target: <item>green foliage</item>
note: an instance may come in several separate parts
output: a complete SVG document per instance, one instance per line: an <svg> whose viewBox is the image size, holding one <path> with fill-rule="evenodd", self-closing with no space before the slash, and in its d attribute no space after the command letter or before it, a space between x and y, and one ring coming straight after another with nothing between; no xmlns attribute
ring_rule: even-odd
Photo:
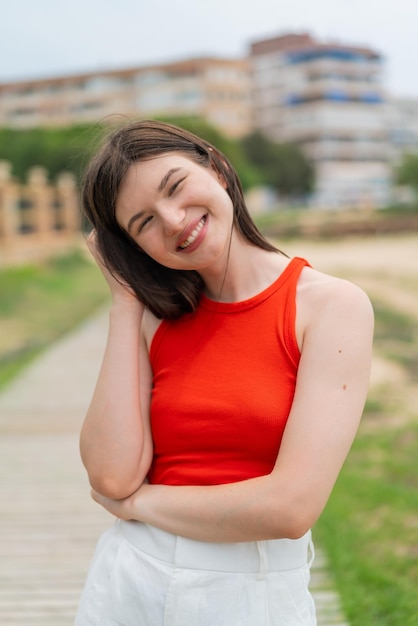
<svg viewBox="0 0 418 626"><path fill-rule="evenodd" d="M245 137L241 142L242 149L249 161L263 173L264 182L272 187L285 196L300 196L312 191L314 183L314 169L312 165L296 145L288 143L274 143L259 132L255 132Z"/></svg>
<svg viewBox="0 0 418 626"><path fill-rule="evenodd" d="M95 264L78 251L58 257L46 262L17 267L7 267L0 270L0 386L12 379L16 374L46 346L80 322L107 298L108 292L105 281L100 279L100 272Z"/></svg>
<svg viewBox="0 0 418 626"><path fill-rule="evenodd" d="M4 128L0 130L0 159L9 161L12 165L12 173L21 181L25 180L28 170L35 166L41 166L46 168L51 179L55 178L58 173L65 171L71 171L80 179L83 169L95 146L95 141L103 132L103 127L98 125L86 125L63 128L46 128L20 129Z"/></svg>
<svg viewBox="0 0 418 626"><path fill-rule="evenodd" d="M396 179L399 184L409 186L418 191L418 153L405 153L396 171Z"/></svg>

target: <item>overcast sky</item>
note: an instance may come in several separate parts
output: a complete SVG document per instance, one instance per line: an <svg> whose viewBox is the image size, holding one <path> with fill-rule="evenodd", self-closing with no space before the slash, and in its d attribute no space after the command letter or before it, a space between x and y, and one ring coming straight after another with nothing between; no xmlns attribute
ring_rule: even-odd
<svg viewBox="0 0 418 626"><path fill-rule="evenodd" d="M135 66L149 63L178 60L194 56L245 56L251 42L289 32L309 32L319 39L372 47L384 55L386 62L385 82L389 91L397 95L418 96L418 0L132 0L5 0L0 10L0 82Z"/></svg>

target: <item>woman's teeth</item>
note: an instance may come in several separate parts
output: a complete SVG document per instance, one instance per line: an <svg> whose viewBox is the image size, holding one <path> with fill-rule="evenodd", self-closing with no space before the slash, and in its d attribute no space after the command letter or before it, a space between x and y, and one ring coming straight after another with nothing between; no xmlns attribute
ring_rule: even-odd
<svg viewBox="0 0 418 626"><path fill-rule="evenodd" d="M202 229L204 225L206 220L206 216L204 216L199 222L188 238L181 244L179 246L180 249L184 249L188 247L190 244L194 242L199 233Z"/></svg>

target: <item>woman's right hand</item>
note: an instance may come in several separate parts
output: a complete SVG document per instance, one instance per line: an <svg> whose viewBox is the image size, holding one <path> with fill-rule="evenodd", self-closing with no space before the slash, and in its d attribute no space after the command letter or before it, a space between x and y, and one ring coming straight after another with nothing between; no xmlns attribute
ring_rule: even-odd
<svg viewBox="0 0 418 626"><path fill-rule="evenodd" d="M104 263L97 248L96 231L93 229L89 234L86 240L89 250L100 269L106 281L109 286L114 304L135 304L141 308L143 308L143 304L138 300L132 289L128 284L121 280L116 279L114 275L109 270Z"/></svg>

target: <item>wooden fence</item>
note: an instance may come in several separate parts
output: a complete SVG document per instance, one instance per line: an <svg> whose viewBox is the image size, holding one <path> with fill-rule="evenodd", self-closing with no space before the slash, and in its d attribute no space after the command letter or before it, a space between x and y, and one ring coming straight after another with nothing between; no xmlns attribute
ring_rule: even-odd
<svg viewBox="0 0 418 626"><path fill-rule="evenodd" d="M10 163L0 160L0 265L24 262L47 257L58 252L64 252L75 245L80 240L80 223L79 196L76 182L72 173L66 172L58 176L54 184L49 183L46 169L35 167L28 172L27 181L22 185L12 176Z"/></svg>

